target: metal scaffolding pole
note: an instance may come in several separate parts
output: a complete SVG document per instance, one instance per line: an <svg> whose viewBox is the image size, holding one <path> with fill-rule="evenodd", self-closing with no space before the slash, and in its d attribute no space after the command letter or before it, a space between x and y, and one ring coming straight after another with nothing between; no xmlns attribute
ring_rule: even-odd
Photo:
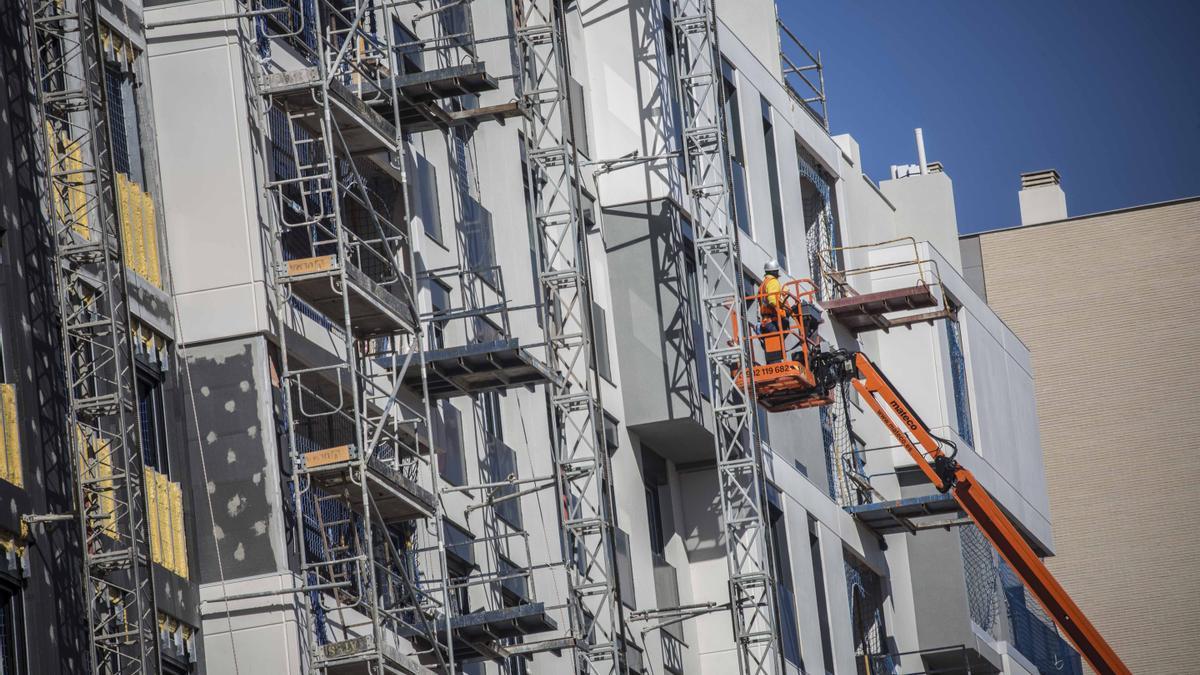
<svg viewBox="0 0 1200 675"><path fill-rule="evenodd" d="M730 606L740 672L744 674L776 673L782 669L776 627L773 572L764 510L765 488L761 452L757 437L757 408L750 378L740 387L733 375L745 372L751 365L744 342L736 336L746 335L743 280L738 243L738 229L730 213L729 155L726 147L722 73L713 0L672 0L672 21L675 34L675 70L683 117L683 141L700 304L711 395L718 482L729 579Z"/></svg>
<svg viewBox="0 0 1200 675"><path fill-rule="evenodd" d="M602 436L600 393L596 377L587 243L581 215L581 174L572 131L567 42L563 28L564 10L561 0L534 0L514 4L520 14L515 17L519 65L518 92L527 113L524 122L524 139L536 242L537 270L542 296L542 325L545 332L548 364L561 380L548 386L550 424L563 532L568 592L567 603L576 673L618 673L627 670L620 650L624 640L613 544L613 522L607 453Z"/></svg>
<svg viewBox="0 0 1200 675"><path fill-rule="evenodd" d="M158 629L137 417L134 366L126 276L123 263L106 103L106 82L97 5L94 0L33 0L28 6L28 22L44 147L47 220L53 244L68 408L66 426L75 467L76 498L89 637L89 672L108 675L131 675L160 672Z"/></svg>

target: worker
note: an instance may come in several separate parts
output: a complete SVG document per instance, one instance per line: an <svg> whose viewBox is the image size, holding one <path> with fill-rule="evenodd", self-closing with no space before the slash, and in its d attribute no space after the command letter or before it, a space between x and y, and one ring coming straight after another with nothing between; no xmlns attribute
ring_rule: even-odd
<svg viewBox="0 0 1200 675"><path fill-rule="evenodd" d="M763 276L756 298L758 302L760 315L759 330L767 363L775 363L782 360L784 353L784 333L789 327L787 299L779 278L780 266L776 260L770 260L764 265Z"/></svg>

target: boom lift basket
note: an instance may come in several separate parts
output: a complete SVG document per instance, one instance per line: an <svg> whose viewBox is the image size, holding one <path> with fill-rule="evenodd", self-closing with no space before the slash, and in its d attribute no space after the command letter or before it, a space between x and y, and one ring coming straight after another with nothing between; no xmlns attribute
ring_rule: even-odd
<svg viewBox="0 0 1200 675"><path fill-rule="evenodd" d="M826 405L833 402L832 386L824 386L821 378L814 374L812 357L818 353L821 341L816 329L822 321L820 309L814 304L817 291L810 279L798 279L781 284L779 291L761 292L745 297L750 368L734 375L736 386L745 388L747 375L752 379L755 396L762 407L771 412L778 412ZM739 322L735 322L735 344L741 342L736 333Z"/></svg>

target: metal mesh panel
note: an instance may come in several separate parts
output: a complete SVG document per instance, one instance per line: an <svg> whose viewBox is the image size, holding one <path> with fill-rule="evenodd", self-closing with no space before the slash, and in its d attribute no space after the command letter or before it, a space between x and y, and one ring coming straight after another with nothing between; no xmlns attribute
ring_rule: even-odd
<svg viewBox="0 0 1200 675"><path fill-rule="evenodd" d="M964 349L960 322L952 319L946 322L946 329L949 347L949 352L955 404L957 429L959 436L969 444L974 445L973 430Z"/></svg>
<svg viewBox="0 0 1200 675"><path fill-rule="evenodd" d="M1031 661L1041 675L1082 675L1083 671L1080 656L1060 635L1053 621L1022 583L1014 571L1001 560L998 569L1000 583L1004 591L1011 634L1011 641L1018 651Z"/></svg>
<svg viewBox="0 0 1200 675"><path fill-rule="evenodd" d="M994 637L999 637L998 622L1000 603L998 576L998 558L991 544L975 525L965 525L959 529L969 610L973 622Z"/></svg>
<svg viewBox="0 0 1200 675"><path fill-rule="evenodd" d="M819 410L825 453L825 463L828 476L828 495L842 506L869 503L870 493L860 488L858 483L850 479L851 474L859 475L865 480L865 459L856 447L850 426L848 404L850 395L847 385L843 384L834 389L834 402L828 406L822 406Z"/></svg>
<svg viewBox="0 0 1200 675"><path fill-rule="evenodd" d="M821 251L830 249L835 245L834 226L834 218L832 208L830 182L827 175L807 162L804 157L798 157L799 172L802 179L811 183L820 197L820 201L804 200L804 213L805 223L815 223L806 229L806 243L810 269L810 275L820 299L829 299L831 289L827 289L822 282L820 259Z"/></svg>
<svg viewBox="0 0 1200 675"><path fill-rule="evenodd" d="M122 88L122 80L124 76L118 68L108 64L105 68L105 79L108 101L107 109L111 139L112 160L114 167L117 172L129 175L131 170L131 165L129 147L123 111L125 106Z"/></svg>
<svg viewBox="0 0 1200 675"><path fill-rule="evenodd" d="M860 656L879 657L885 655L886 635L883 612L883 591L880 577L859 560L846 556L844 563L849 599L853 635L856 654ZM863 662L859 659L861 669Z"/></svg>

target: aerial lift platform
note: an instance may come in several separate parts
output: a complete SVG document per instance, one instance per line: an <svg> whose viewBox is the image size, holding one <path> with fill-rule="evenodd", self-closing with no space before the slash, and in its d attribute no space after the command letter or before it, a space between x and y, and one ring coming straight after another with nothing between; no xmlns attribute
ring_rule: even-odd
<svg viewBox="0 0 1200 675"><path fill-rule="evenodd" d="M948 494L979 528L1093 669L1102 675L1130 675L1127 667L1076 604L975 476L955 460L956 449L951 443L936 436L877 367L861 352L827 348L815 333L820 319L812 283L806 279L782 284L782 292L789 296L768 304L763 294L745 297L750 329L746 341L753 365L744 372L733 374L739 385L745 385L768 411L777 412L830 404L835 388L848 381L912 458L920 470L941 494Z"/></svg>

